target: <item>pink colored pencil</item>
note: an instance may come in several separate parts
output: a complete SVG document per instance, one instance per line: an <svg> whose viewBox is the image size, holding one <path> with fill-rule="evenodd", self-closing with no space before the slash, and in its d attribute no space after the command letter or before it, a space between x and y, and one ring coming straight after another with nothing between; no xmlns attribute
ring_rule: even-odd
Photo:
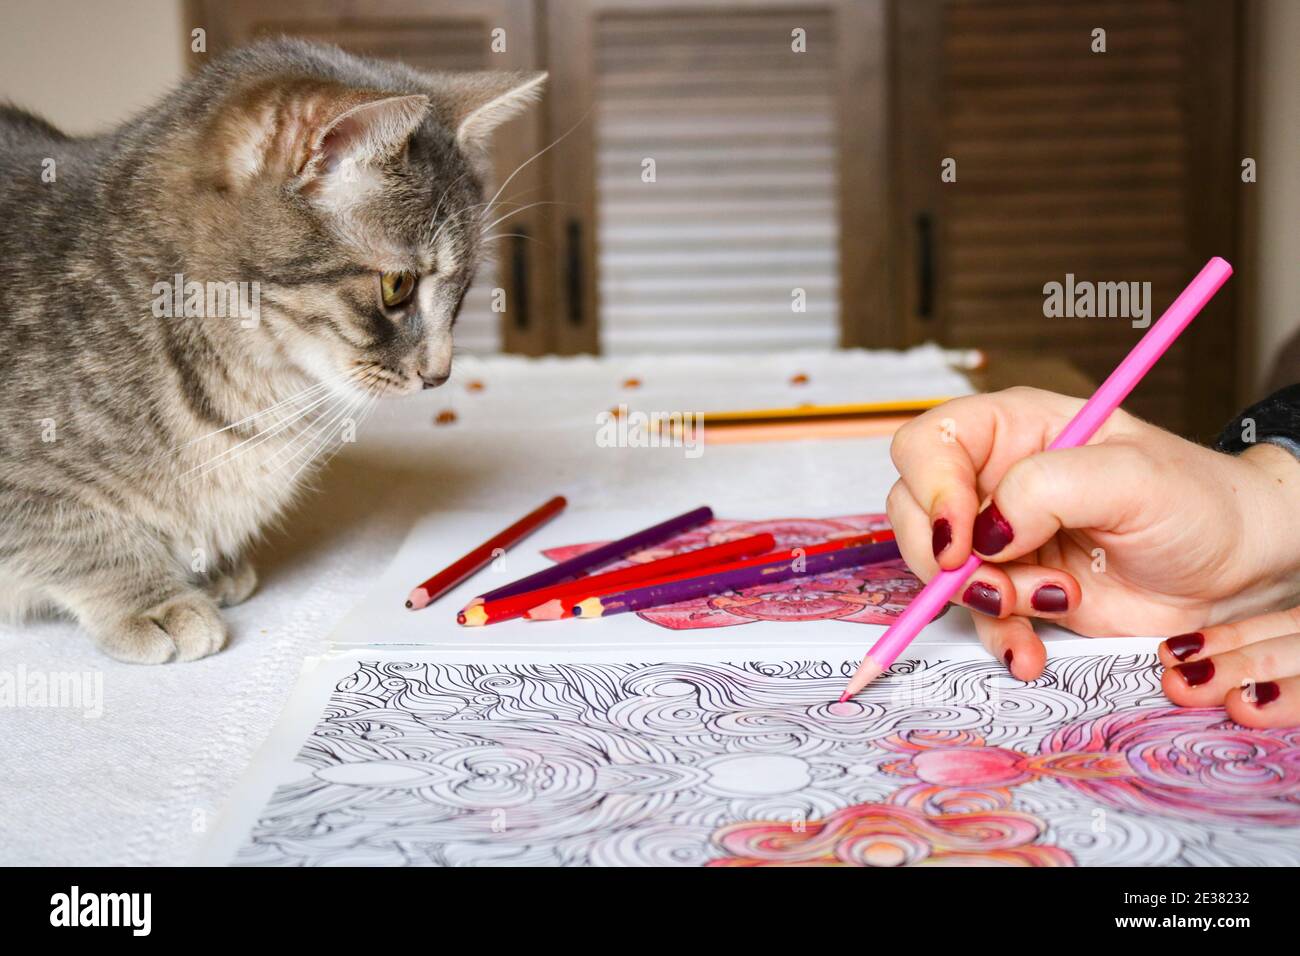
<svg viewBox="0 0 1300 956"><path fill-rule="evenodd" d="M1213 257L1201 270L1050 445L1050 449L1082 447L1118 407L1232 274L1232 266L1221 258ZM960 568L938 572L867 653L839 701L846 701L882 674L945 606L981 565L981 559L973 553Z"/></svg>

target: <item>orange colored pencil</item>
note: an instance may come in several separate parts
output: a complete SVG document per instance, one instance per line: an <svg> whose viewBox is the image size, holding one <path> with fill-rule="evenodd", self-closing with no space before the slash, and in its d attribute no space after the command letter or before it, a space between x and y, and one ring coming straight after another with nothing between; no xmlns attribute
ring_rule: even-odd
<svg viewBox="0 0 1300 956"><path fill-rule="evenodd" d="M562 510L568 502L562 495L553 498L459 559L412 590L406 602L407 609L417 610L425 607L490 562L498 549L507 549L531 533Z"/></svg>
<svg viewBox="0 0 1300 956"><path fill-rule="evenodd" d="M722 563L741 556L762 554L776 546L772 535L764 533L682 553L573 581L569 581L465 608L456 618L464 626L479 626L518 617L548 605L558 610L571 608L573 598L619 590L630 584L648 582L682 572Z"/></svg>
<svg viewBox="0 0 1300 956"><path fill-rule="evenodd" d="M800 546L782 551L673 574L655 580L636 582L636 588L650 587L757 566L790 562L794 560L859 546L882 543L895 539L893 530L881 530L805 546ZM615 594L628 589L618 587L604 589L599 592L582 592L579 600L567 601L562 613L536 618L531 612L527 615L530 620L547 620L574 617L575 608L610 594Z"/></svg>

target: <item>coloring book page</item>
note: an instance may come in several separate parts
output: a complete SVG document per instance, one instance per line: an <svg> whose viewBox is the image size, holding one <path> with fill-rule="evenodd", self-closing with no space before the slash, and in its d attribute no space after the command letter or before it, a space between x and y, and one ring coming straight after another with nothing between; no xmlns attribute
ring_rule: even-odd
<svg viewBox="0 0 1300 956"><path fill-rule="evenodd" d="M933 647L897 664L853 702L835 702L857 660L836 656L798 656L622 663L610 656L532 663L376 651L328 661L303 686L295 711L212 842L209 861L253 865L656 865L703 866L992 864L1028 866L1300 864L1300 730L1249 730L1226 721L1222 709L1176 709L1162 696L1151 642L1117 639L1058 643L1040 680L1020 683L981 651Z"/></svg>

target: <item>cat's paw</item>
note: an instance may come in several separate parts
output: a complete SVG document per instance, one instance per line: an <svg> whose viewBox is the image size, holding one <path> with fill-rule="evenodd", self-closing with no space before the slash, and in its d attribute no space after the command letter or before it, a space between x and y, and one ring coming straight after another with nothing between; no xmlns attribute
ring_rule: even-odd
<svg viewBox="0 0 1300 956"><path fill-rule="evenodd" d="M96 638L100 649L115 659L129 663L158 664L173 660L182 661L194 660L217 652L225 645L227 637L226 625L214 601L204 593L195 590L182 593L148 610L97 630Z"/></svg>
<svg viewBox="0 0 1300 956"><path fill-rule="evenodd" d="M232 568L217 571L203 583L203 589L220 607L228 607L240 604L253 594L256 589L258 581L257 573L249 561L241 561Z"/></svg>

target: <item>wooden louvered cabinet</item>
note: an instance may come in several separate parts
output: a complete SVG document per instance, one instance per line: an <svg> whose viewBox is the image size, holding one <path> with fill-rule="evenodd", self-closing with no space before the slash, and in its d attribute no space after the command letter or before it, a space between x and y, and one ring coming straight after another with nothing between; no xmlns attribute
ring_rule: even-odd
<svg viewBox="0 0 1300 956"><path fill-rule="evenodd" d="M871 341L890 323L884 258L888 197L884 127L887 110L885 0L672 0L566 0L546 4L546 50L552 73L552 134L565 137L555 148L555 196L561 203L551 238L559 252L557 347L562 351L773 351Z"/></svg>
<svg viewBox="0 0 1300 956"><path fill-rule="evenodd" d="M418 68L437 71L540 69L536 7L532 0L274 0L190 0L187 24L206 29L209 56L265 36L287 35L333 43L358 54L400 60ZM493 265L482 272L467 295L457 326L457 346L479 352L504 350L538 355L551 349L549 316L554 268L548 260L551 246L544 239L546 221L540 207L515 214L502 231L515 234L493 243ZM494 161L498 183L543 147L546 123L544 105L509 122L494 134ZM519 197L520 205L546 197L546 165L533 162L510 181L506 198ZM492 288L505 288L505 312L492 312ZM505 29L504 49L492 49L493 30ZM190 61L196 69L208 58L194 55Z"/></svg>
<svg viewBox="0 0 1300 956"><path fill-rule="evenodd" d="M1237 12L1234 4L1205 0L1109 0L1062 3L1025 0L953 0L897 5L894 49L896 108L893 128L897 185L892 248L897 252L896 298L903 341L934 339L953 346L1060 356L1100 381L1143 333L1124 318L1050 318L1044 316L1044 283L1066 280L1151 282L1153 320L1211 254L1234 260L1237 206L1242 188L1235 133ZM1161 424L1202 438L1213 433L1234 412L1236 356L1241 330L1234 326L1234 284L1230 282L1136 392L1128 407ZM956 182L940 181L940 164L948 157L956 162ZM1092 52L1092 30L1105 29L1106 53Z"/></svg>
<svg viewBox="0 0 1300 956"><path fill-rule="evenodd" d="M1099 381L1142 333L1125 318L1047 318L1043 312L1045 282L1149 282L1153 318L1211 254L1233 259L1241 183L1237 142L1239 5L1218 0L309 0L191 0L192 21L208 28L212 52L266 33L294 33L433 69L544 68L552 75L544 104L504 129L498 140L499 177L551 143L510 185L514 199L547 202L510 221L514 237L498 244L502 273L485 278L462 319L461 345L524 352L743 352L826 346L902 347L928 341L1002 354L1064 359ZM1241 329L1234 327L1236 283L1230 283L1133 397L1135 412L1202 438L1232 414ZM485 289L501 283L512 305L505 316L489 314ZM490 34L498 26L509 32L507 53L490 52ZM1106 53L1092 52L1092 30L1106 30ZM956 181L941 182L941 163L955 161Z"/></svg>

